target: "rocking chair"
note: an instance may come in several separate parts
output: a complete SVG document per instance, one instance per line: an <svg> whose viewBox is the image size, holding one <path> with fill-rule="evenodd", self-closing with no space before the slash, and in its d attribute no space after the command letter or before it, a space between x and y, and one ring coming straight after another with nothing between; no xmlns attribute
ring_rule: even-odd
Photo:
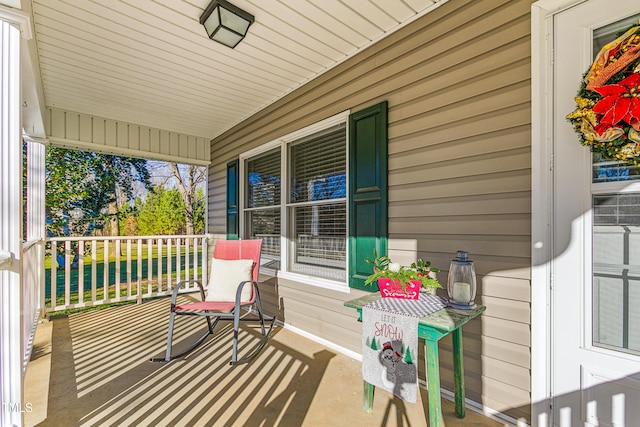
<svg viewBox="0 0 640 427"><path fill-rule="evenodd" d="M208 287L206 294L201 282L196 280L182 281L173 290L170 313L166 354L164 358L153 358L152 361L168 361L178 358L191 351L204 342L207 337L212 334L215 327L220 320L233 320L233 340L231 365L248 362L263 348L273 328L275 317L263 314L258 286L258 278L262 240L220 240L216 242ZM205 317L208 329L192 346L177 354L172 354L172 342L175 316L198 316ZM238 338L240 321L260 321L262 339L255 349L238 361ZM198 284L201 301L191 303L177 304L177 297L181 287L189 282ZM249 312L242 316L241 311L244 307ZM255 315L248 310L252 305L255 309ZM265 322L270 323L266 331Z"/></svg>

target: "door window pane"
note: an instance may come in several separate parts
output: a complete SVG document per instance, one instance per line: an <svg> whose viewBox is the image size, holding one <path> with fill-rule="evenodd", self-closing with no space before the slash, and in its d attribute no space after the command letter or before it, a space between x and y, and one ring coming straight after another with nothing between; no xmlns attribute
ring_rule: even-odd
<svg viewBox="0 0 640 427"><path fill-rule="evenodd" d="M592 183L610 182L619 182L636 180L640 179L640 168L636 166L632 163L617 161L603 159L600 153L592 153L593 164L593 172Z"/></svg>
<svg viewBox="0 0 640 427"><path fill-rule="evenodd" d="M593 315L593 337L594 345L618 349L627 352L640 354L640 193L597 195L593 197L593 276L594 300Z"/></svg>
<svg viewBox="0 0 640 427"><path fill-rule="evenodd" d="M594 153L592 164L593 176L592 178L594 183L605 182L612 182L636 180L640 179L640 169L631 163L607 160L603 159L600 154ZM638 14L617 22L595 30L593 36L593 54L594 60L596 56L605 45L615 39L619 34L638 22L640 14Z"/></svg>
<svg viewBox="0 0 640 427"><path fill-rule="evenodd" d="M640 193L594 194L592 201L593 225L593 344L626 352L640 354ZM597 190L601 182L619 182L622 189L627 181L639 180L640 176L640 169L632 164L603 159L600 154L592 154L592 175L593 189ZM595 30L593 34L593 54L594 58L605 45L613 40L632 25L638 22L640 14L638 14Z"/></svg>
<svg viewBox="0 0 640 427"><path fill-rule="evenodd" d="M638 23L640 18L640 14L630 16L624 19L601 28L594 30L593 37L593 57L595 57L605 45L618 37L621 32Z"/></svg>

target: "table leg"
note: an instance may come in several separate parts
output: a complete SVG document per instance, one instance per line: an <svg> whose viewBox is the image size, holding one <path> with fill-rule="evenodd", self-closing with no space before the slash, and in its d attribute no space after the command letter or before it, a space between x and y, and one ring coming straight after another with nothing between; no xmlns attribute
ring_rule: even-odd
<svg viewBox="0 0 640 427"><path fill-rule="evenodd" d="M428 387L429 411L429 426L434 427L439 427L443 425L443 420L441 404L441 393L440 384L439 365L438 340L426 338L425 341L425 353Z"/></svg>
<svg viewBox="0 0 640 427"><path fill-rule="evenodd" d="M374 396L375 386L363 380L363 408L367 413L371 413L373 408L373 404Z"/></svg>
<svg viewBox="0 0 640 427"><path fill-rule="evenodd" d="M462 328L458 328L452 332L452 347L453 353L454 375L455 407L455 412L457 418L465 418L465 401L464 378L463 350L462 333Z"/></svg>

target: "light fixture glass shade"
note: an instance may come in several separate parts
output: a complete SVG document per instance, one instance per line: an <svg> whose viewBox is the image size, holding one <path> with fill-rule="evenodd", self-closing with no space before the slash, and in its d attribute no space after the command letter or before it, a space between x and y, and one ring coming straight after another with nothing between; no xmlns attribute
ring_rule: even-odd
<svg viewBox="0 0 640 427"><path fill-rule="evenodd" d="M220 7L220 17L222 26L231 30L243 36L245 35L251 23L252 22L242 17L235 14L231 11L223 7Z"/></svg>
<svg viewBox="0 0 640 427"><path fill-rule="evenodd" d="M229 47L234 48L245 36L249 27L254 21L254 16L240 9L224 0L214 0L207 8L200 18L200 23L203 24L208 35L212 39Z"/></svg>
<svg viewBox="0 0 640 427"><path fill-rule="evenodd" d="M232 31L227 30L226 28L222 27L211 37L211 39L223 44L232 48L236 46L243 38L243 36Z"/></svg>
<svg viewBox="0 0 640 427"><path fill-rule="evenodd" d="M473 309L477 307L474 301L476 294L476 276L473 261L468 259L468 253L464 251L457 251L457 258L451 261L448 278L447 290L449 298L449 303L452 307L460 309Z"/></svg>
<svg viewBox="0 0 640 427"><path fill-rule="evenodd" d="M217 13L211 13L207 19L205 20L203 24L207 33L207 35L211 38L215 33L220 26L219 14Z"/></svg>

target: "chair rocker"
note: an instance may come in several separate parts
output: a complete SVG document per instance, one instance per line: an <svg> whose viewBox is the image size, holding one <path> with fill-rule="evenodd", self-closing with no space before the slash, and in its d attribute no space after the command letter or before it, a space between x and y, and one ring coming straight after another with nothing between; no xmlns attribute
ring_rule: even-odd
<svg viewBox="0 0 640 427"><path fill-rule="evenodd" d="M195 280L181 281L173 290L171 303L166 354L164 358L152 358L153 361L168 361L178 358L191 351L204 342L207 337L213 334L213 330L220 320L233 321L233 340L231 365L245 363L252 359L264 346L273 328L276 317L263 314L258 285L258 279L262 239L253 240L220 240L216 242L208 286L206 294L200 281ZM206 333L187 349L177 354L172 354L172 344L174 323L176 316L199 316L205 318L207 325ZM238 338L240 321L260 321L262 338L258 346L246 356L238 361ZM197 283L202 301L177 305L177 298L181 287L188 283ZM242 309L247 309L245 315L241 314ZM270 323L267 330L264 323ZM249 309L253 306L255 314Z"/></svg>

